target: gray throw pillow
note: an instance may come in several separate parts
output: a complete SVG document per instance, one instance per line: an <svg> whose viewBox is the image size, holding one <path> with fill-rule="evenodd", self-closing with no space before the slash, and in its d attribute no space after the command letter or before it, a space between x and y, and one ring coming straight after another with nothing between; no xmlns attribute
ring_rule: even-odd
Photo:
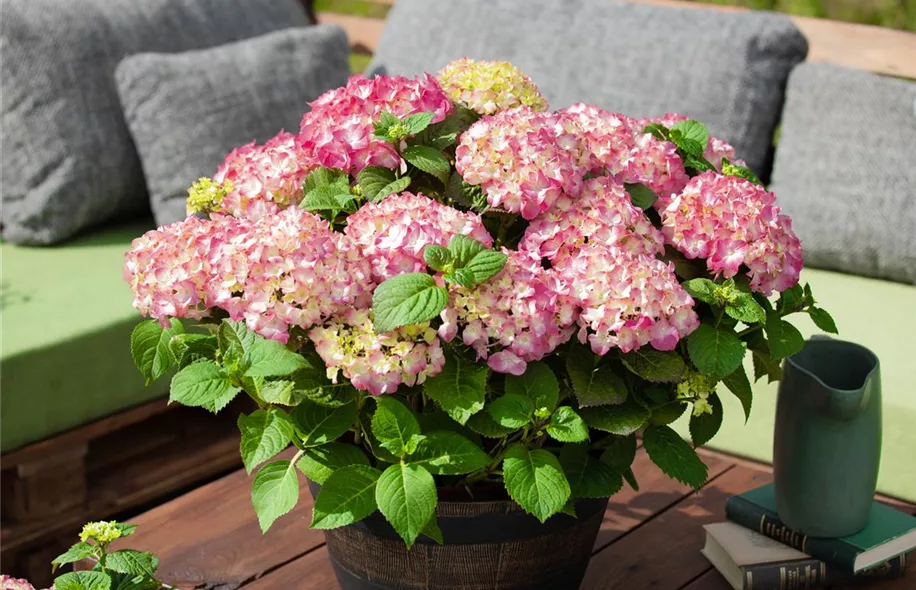
<svg viewBox="0 0 916 590"><path fill-rule="evenodd" d="M714 136L731 142L753 170L764 176L789 70L807 56L807 41L786 17L764 12L726 12L587 0L398 0L388 17L382 38L369 71L408 75L437 70L453 59L465 56L477 59L510 60L533 78L554 109L582 101L633 116L658 116L672 110L707 123Z"/></svg>
<svg viewBox="0 0 916 590"><path fill-rule="evenodd" d="M916 83L820 63L811 63L798 66L790 76L779 141L777 147L771 188L778 194L782 207L793 219L793 227L805 247L805 265L916 284Z"/></svg>
<svg viewBox="0 0 916 590"><path fill-rule="evenodd" d="M140 163L121 112L113 76L115 68L125 56L144 51L174 52L214 46L293 26L307 26L306 14L296 0L4 0L0 47L2 51L2 165L1 169L3 238L25 244L51 244L67 239L81 230L117 217L129 217L149 210Z"/></svg>
<svg viewBox="0 0 916 590"><path fill-rule="evenodd" d="M156 222L161 225L184 219L187 188L200 176L212 176L227 153L236 147L254 141L262 143L283 129L296 132L309 103L325 91L345 84L349 75L348 41L343 29L334 25L319 25L305 28L293 28L213 48L174 54L137 54L123 60L116 70L116 79L126 119L141 158Z"/></svg>

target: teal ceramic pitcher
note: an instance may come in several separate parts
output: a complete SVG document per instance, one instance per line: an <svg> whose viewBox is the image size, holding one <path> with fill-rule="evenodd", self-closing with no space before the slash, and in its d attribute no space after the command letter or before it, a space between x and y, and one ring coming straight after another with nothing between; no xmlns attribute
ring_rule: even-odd
<svg viewBox="0 0 916 590"><path fill-rule="evenodd" d="M839 537L856 533L865 527L877 482L881 449L881 394L878 359L870 350L857 344L821 337L807 341L803 350L784 361L784 378L779 387L774 438L774 480L777 509L780 519L789 527L817 537Z"/></svg>

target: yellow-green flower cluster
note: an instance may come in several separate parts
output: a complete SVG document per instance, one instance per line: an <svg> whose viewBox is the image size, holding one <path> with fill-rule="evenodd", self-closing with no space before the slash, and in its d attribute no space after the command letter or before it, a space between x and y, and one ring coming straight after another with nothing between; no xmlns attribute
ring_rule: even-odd
<svg viewBox="0 0 916 590"><path fill-rule="evenodd" d="M222 210L222 206L223 200L227 194L233 190L233 184L229 179L220 184L207 177L200 177L188 190L188 198L186 202L187 215L191 215L200 212L218 212Z"/></svg>
<svg viewBox="0 0 916 590"><path fill-rule="evenodd" d="M80 540L85 543L90 539L95 540L98 544L103 545L114 541L122 536L121 530L117 523L113 521L88 522L83 528L80 534Z"/></svg>
<svg viewBox="0 0 916 590"><path fill-rule="evenodd" d="M438 74L438 80L444 92L450 100L482 115L488 115L519 106L526 106L535 111L545 111L549 106L533 81L519 69L507 61L476 61L466 57L447 64Z"/></svg>
<svg viewBox="0 0 916 590"><path fill-rule="evenodd" d="M693 415L698 416L705 413L711 414L713 409L707 398L713 391L715 386L715 382L707 376L695 371L689 369L681 382L677 386L677 393L679 398L694 398L693 405Z"/></svg>

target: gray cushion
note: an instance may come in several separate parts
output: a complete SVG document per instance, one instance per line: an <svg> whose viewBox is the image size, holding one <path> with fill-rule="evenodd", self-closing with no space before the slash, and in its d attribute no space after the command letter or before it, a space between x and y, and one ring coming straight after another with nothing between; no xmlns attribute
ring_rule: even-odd
<svg viewBox="0 0 916 590"><path fill-rule="evenodd" d="M180 51L213 46L288 27L307 25L305 13L295 0L3 0L2 51L2 164L0 182L3 188L3 237L16 243L49 244L68 238L83 229L114 217L134 215L149 208L140 164L121 113L113 77L114 69L124 56L143 51Z"/></svg>
<svg viewBox="0 0 916 590"><path fill-rule="evenodd" d="M916 284L916 83L820 63L797 66L790 77L771 186L785 211L793 218L793 227L804 245L806 265Z"/></svg>
<svg viewBox="0 0 916 590"><path fill-rule="evenodd" d="M707 123L713 135L731 142L753 170L763 172L780 110L785 82L791 68L806 57L807 41L786 17L768 13L737 13L585 0L398 0L390 14L370 71L410 75L437 70L454 58L510 60L532 77L554 109L581 101L633 116L657 116L672 110Z"/></svg>
<svg viewBox="0 0 916 590"><path fill-rule="evenodd" d="M184 219L187 188L200 176L212 176L225 155L235 147L253 141L262 143L284 129L295 133L309 102L328 89L344 85L349 75L348 42L345 32L337 25L320 25L312 27L288 29L218 47L175 54L139 53L122 61L116 71L116 79L126 119L141 158L156 222L161 225Z"/></svg>

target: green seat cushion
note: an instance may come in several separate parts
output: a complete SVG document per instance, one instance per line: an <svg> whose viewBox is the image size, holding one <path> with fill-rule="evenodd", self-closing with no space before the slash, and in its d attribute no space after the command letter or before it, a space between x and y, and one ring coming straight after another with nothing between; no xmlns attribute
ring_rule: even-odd
<svg viewBox="0 0 916 590"><path fill-rule="evenodd" d="M130 357L129 336L141 316L132 308L130 291L122 278L123 257L132 240L151 228L151 221L111 228L54 248L28 248L5 243L0 246L3 268L0 304L0 332L2 336L2 355L0 361L0 449L4 452L54 435L164 394L168 384L146 388Z"/></svg>
<svg viewBox="0 0 916 590"><path fill-rule="evenodd" d="M809 282L819 304L833 315L840 331L839 338L859 343L871 349L879 358L882 384L883 414L883 442L878 491L916 502L916 471L913 458L916 454L916 328L916 287L908 285L821 270L805 269L800 280ZM772 453L777 383L768 384L765 377L754 385L753 407L750 420L745 426L740 402L724 387L718 392L723 402L725 417L721 430L707 446L726 452L768 462L772 462ZM806 337L820 332L806 316L797 315L790 318ZM687 414L674 425L682 435L687 436ZM753 375L751 364L747 359L748 374Z"/></svg>

